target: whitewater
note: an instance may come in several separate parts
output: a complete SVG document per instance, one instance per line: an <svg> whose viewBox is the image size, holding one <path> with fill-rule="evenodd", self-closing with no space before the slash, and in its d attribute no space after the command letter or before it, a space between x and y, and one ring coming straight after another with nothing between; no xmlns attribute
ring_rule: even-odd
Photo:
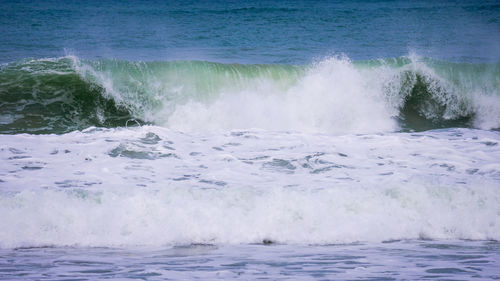
<svg viewBox="0 0 500 281"><path fill-rule="evenodd" d="M62 135L15 135L2 137L6 149L1 150L2 165L1 224L1 247L54 246L116 246L262 243L266 241L289 244L325 244L361 242L377 242L406 239L441 239L496 240L500 239L500 196L497 191L500 175L498 133L464 129L447 130L422 133L330 136L321 134L279 133L257 130L228 132L224 134L192 135L152 126L103 130L94 128ZM66 158L72 158L72 163L68 165Z"/></svg>

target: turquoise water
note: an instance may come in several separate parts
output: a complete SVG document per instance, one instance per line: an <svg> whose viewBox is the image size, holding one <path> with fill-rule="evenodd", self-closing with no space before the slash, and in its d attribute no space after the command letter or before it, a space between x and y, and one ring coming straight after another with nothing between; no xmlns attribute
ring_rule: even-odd
<svg viewBox="0 0 500 281"><path fill-rule="evenodd" d="M252 1L86 1L0 1L0 280L77 280L252 279L421 280L490 280L499 278L500 206L500 6L498 1Z"/></svg>

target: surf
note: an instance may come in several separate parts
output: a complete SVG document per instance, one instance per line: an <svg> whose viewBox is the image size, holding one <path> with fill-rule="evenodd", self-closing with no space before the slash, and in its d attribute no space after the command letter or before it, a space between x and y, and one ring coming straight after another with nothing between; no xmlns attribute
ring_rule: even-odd
<svg viewBox="0 0 500 281"><path fill-rule="evenodd" d="M352 61L344 56L328 57L308 65L230 64L201 61L179 61L141 62L105 59L99 60L87 60L72 56L44 59L27 59L3 65L0 69L0 97L2 112L0 119L0 133L65 133L94 126L111 128L135 124L152 124L186 132L203 131L207 132L252 128L279 131L298 131L337 134L407 131L421 131L431 129L457 127L488 129L500 129L500 64L455 63L425 58L412 54L406 57L359 61Z"/></svg>
<svg viewBox="0 0 500 281"><path fill-rule="evenodd" d="M499 132L469 129L434 130L420 133L398 133L332 136L322 134L284 133L264 131L234 131L223 134L193 135L155 126L142 126L131 128L95 128L58 135L35 135L31 134L1 135L0 160L4 168L0 172L0 248L57 246L100 247L167 246L201 244L248 244L266 241L295 245L318 245L378 242L397 240L433 239L500 240L500 224L498 183L500 178L500 165L496 156L500 153Z"/></svg>

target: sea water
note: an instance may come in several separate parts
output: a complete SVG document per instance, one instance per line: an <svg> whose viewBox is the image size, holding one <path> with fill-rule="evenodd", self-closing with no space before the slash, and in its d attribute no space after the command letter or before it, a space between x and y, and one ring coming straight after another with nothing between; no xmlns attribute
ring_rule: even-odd
<svg viewBox="0 0 500 281"><path fill-rule="evenodd" d="M486 280L500 278L500 52L500 6L495 2L411 2L336 1L168 2L113 1L77 3L46 1L2 1L0 5L0 272L2 280L93 280L237 279L415 279Z"/></svg>

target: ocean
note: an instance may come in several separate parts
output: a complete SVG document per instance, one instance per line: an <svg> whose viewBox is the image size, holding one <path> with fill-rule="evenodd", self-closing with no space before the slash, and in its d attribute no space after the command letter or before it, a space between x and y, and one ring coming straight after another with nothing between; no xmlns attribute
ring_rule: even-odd
<svg viewBox="0 0 500 281"><path fill-rule="evenodd" d="M183 280L200 279L339 280L500 280L500 3L496 1L186 1L6 1L0 1L0 280Z"/></svg>

